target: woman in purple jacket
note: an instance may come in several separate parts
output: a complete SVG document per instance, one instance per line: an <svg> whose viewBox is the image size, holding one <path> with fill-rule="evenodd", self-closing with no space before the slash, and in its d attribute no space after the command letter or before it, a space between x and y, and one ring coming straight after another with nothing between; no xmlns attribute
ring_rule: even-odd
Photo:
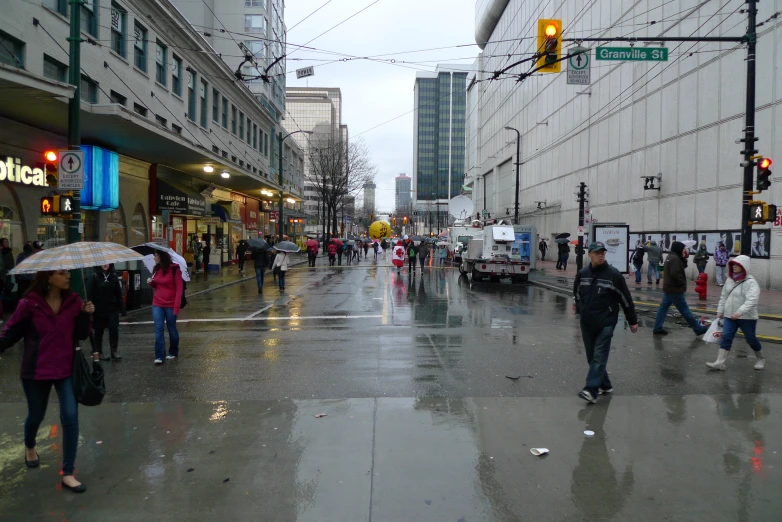
<svg viewBox="0 0 782 522"><path fill-rule="evenodd" d="M78 295L69 289L70 272L66 270L37 272L35 278L25 297L21 300L15 312L6 324L0 337L0 354L24 337L24 349L21 372L22 385L28 402L28 414L24 426L25 464L31 468L39 467L40 461L35 449L37 431L44 418L52 385L58 394L63 437L62 486L80 494L87 488L73 476L79 435L78 426L78 410L74 392L72 378L76 341L88 338L91 328L91 315L95 309L91 302L83 303Z"/></svg>

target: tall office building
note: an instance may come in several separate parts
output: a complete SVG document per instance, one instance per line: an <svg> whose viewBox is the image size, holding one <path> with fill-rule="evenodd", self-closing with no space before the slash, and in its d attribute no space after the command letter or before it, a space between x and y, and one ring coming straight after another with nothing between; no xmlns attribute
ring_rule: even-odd
<svg viewBox="0 0 782 522"><path fill-rule="evenodd" d="M376 184L373 182L369 182L364 185L363 204L365 214L366 213L374 213L375 209L375 198Z"/></svg>
<svg viewBox="0 0 782 522"><path fill-rule="evenodd" d="M411 197L411 186L412 178L404 174L401 174L395 178L395 205L394 209L396 214L402 214L406 212L409 212L412 200Z"/></svg>
<svg viewBox="0 0 782 522"><path fill-rule="evenodd" d="M245 76L247 85L275 121L279 122L285 113L286 29L284 21L284 0L211 0L207 2L194 2L190 0L170 0L176 7L234 71L241 66L241 71ZM276 59L281 59L268 72L269 84L258 78ZM243 63L243 56L249 53L253 58L252 62Z"/></svg>
<svg viewBox="0 0 782 522"><path fill-rule="evenodd" d="M460 193L464 179L466 96L466 80L471 69L470 65L438 66L433 73L417 72L414 93L416 115L414 119L414 160L412 182L416 209L431 212L431 206L436 205L440 212L442 221L447 222L447 201Z"/></svg>
<svg viewBox="0 0 782 522"><path fill-rule="evenodd" d="M287 133L303 130L312 132L312 134L298 133L288 138L295 140L304 153L305 158L304 209L307 216L307 226L305 231L314 234L318 233L322 220L322 202L313 184L308 181L310 174L309 152L311 144L348 142L348 127L342 123L341 114L342 99L340 88L295 87L286 89L286 115L283 124Z"/></svg>

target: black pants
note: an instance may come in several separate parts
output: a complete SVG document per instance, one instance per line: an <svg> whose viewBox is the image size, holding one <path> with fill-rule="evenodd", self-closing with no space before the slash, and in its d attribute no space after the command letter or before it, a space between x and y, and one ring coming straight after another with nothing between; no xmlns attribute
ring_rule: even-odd
<svg viewBox="0 0 782 522"><path fill-rule="evenodd" d="M93 324L93 351L103 353L103 340L104 332L108 327L109 333L109 339L110 349L112 353L117 351L118 345L119 313L114 313L105 315L94 315Z"/></svg>
<svg viewBox="0 0 782 522"><path fill-rule="evenodd" d="M239 257L238 262L240 272L241 271L243 271L245 262L245 255L243 254L242 253Z"/></svg>
<svg viewBox="0 0 782 522"><path fill-rule="evenodd" d="M309 266L311 267L315 267L316 260L317 258L317 254L313 254L311 251L310 253L308 253Z"/></svg>
<svg viewBox="0 0 782 522"><path fill-rule="evenodd" d="M335 255L329 255L329 264L330 266L334 266L335 264L335 259L336 259Z"/></svg>
<svg viewBox="0 0 782 522"><path fill-rule="evenodd" d="M413 256L413 258L408 258L408 268L410 273L414 273L416 265L416 260Z"/></svg>
<svg viewBox="0 0 782 522"><path fill-rule="evenodd" d="M342 260L342 255L343 255L341 251L337 253L338 261L338 265L341 266Z"/></svg>

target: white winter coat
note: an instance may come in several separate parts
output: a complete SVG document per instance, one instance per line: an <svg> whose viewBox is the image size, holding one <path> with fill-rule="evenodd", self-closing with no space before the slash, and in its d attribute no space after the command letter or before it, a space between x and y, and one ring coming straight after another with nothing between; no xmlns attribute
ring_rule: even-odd
<svg viewBox="0 0 782 522"><path fill-rule="evenodd" d="M288 271L289 265L289 261L287 256L288 254L284 252L279 252L275 258L272 269L279 266L281 271L285 272Z"/></svg>
<svg viewBox="0 0 782 522"><path fill-rule="evenodd" d="M732 265L736 263L741 265L747 273L746 279L738 283L729 277L725 284L722 291L718 308L718 314L730 319L734 313L740 313L740 319L757 320L758 314L757 307L760 294L760 289L759 285L753 276L749 275L750 265L750 257L742 255L729 262L728 267L728 272L732 273Z"/></svg>

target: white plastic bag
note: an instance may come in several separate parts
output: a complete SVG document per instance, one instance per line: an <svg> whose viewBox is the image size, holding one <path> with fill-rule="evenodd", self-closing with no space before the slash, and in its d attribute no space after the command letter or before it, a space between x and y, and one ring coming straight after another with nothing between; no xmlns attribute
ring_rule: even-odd
<svg viewBox="0 0 782 522"><path fill-rule="evenodd" d="M715 319L711 324L708 330L704 335L702 339L708 343L720 343L722 339L723 326L721 319Z"/></svg>

